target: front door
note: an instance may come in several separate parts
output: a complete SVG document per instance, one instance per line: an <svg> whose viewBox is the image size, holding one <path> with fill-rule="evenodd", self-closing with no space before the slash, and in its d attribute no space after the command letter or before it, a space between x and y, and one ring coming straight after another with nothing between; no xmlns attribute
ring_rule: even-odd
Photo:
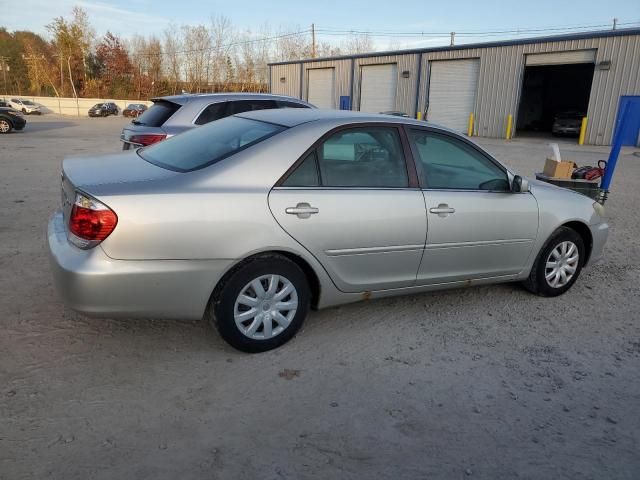
<svg viewBox="0 0 640 480"><path fill-rule="evenodd" d="M332 134L305 157L284 181L269 194L269 206L274 216L283 229L319 260L339 289L346 292L357 292L404 287L414 285L426 237L426 220L423 194L416 186L409 186L405 156L397 127L376 125L341 129Z"/></svg>
<svg viewBox="0 0 640 480"><path fill-rule="evenodd" d="M513 193L510 189L508 174L504 168L470 143L448 134L418 128L409 130L409 136L423 190L427 213L428 231L424 254L417 277L417 283L424 285L512 275L521 271L530 255L537 234L538 224L538 209L536 199L529 193Z"/></svg>

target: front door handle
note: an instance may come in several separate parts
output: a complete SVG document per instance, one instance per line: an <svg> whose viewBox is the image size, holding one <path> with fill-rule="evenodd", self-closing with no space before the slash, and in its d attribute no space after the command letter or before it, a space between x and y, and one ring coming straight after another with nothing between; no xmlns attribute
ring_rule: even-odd
<svg viewBox="0 0 640 480"><path fill-rule="evenodd" d="M444 203L440 203L437 207L433 208L430 208L430 213L434 214L438 214L439 217L445 217L451 214L455 213L455 209L451 207Z"/></svg>
<svg viewBox="0 0 640 480"><path fill-rule="evenodd" d="M319 209L311 206L307 202L297 203L296 207L289 207L284 210L286 214L296 215L300 218L309 218L311 214L315 214L319 213Z"/></svg>

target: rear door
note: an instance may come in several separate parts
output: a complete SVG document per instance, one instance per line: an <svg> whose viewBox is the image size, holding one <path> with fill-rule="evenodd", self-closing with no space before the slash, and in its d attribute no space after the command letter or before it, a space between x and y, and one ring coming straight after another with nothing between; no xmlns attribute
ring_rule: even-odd
<svg viewBox="0 0 640 480"><path fill-rule="evenodd" d="M538 229L538 207L535 198L529 193L511 193L507 170L470 143L454 135L421 128L410 128L409 138L423 190L428 227L427 240L417 279L418 284L434 284L517 274L521 271L531 253Z"/></svg>
<svg viewBox="0 0 640 480"><path fill-rule="evenodd" d="M269 194L269 205L276 220L288 233L321 262L339 289L346 292L358 292L410 286L414 284L424 245L426 232L426 221L424 199L416 184L415 173L409 176L399 128L377 124L338 129L319 142Z"/></svg>

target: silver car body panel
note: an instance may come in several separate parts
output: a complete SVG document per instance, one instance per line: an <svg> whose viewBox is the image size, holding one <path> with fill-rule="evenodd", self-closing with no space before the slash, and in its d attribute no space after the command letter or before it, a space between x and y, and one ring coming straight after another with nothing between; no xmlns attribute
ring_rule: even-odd
<svg viewBox="0 0 640 480"><path fill-rule="evenodd" d="M482 191L444 191L413 189L318 189L273 188L281 177L322 135L339 126L370 122L426 125L406 118L348 112L297 109L250 111L239 116L293 127L206 168L181 174L149 164L133 151L106 156L65 159L63 167L65 177L63 198L72 195L74 188L96 198L117 212L119 223L111 235L93 250L79 250L66 240L66 218L60 211L51 218L49 226L49 247L56 286L71 307L91 315L201 318L213 289L229 270L246 258L262 252L282 252L306 262L316 275L320 288L317 304L319 308L370 298L468 285L526 279L539 250L556 228L571 221L587 225L593 239L591 262L600 259L609 228L588 197L531 179L529 193L497 193ZM319 210L307 219L285 212L303 201ZM457 209L444 217L429 211L443 202Z"/></svg>

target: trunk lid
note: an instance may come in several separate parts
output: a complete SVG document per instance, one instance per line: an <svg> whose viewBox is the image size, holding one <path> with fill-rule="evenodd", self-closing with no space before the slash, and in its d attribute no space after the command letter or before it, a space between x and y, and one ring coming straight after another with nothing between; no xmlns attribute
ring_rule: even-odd
<svg viewBox="0 0 640 480"><path fill-rule="evenodd" d="M62 167L61 199L65 222L67 224L75 198L76 190L80 190L99 199L103 195L113 195L129 191L142 183L165 180L180 175L178 172L167 170L147 162L140 157L134 150L129 152L96 156L84 156L65 158Z"/></svg>

